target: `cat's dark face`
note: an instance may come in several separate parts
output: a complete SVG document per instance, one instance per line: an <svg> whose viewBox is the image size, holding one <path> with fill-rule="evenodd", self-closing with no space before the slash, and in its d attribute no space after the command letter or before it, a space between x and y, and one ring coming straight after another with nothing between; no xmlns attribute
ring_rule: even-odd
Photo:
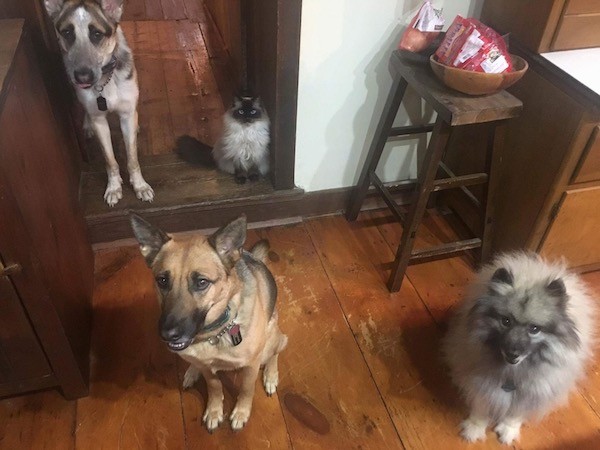
<svg viewBox="0 0 600 450"><path fill-rule="evenodd" d="M242 122L249 123L259 119L262 117L263 111L260 99L257 97L235 97L231 110L232 117L237 120Z"/></svg>

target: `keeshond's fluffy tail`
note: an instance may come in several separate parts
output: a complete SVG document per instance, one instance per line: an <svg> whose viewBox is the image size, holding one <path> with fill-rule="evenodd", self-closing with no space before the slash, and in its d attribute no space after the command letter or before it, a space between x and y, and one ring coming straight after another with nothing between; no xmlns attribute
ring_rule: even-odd
<svg viewBox="0 0 600 450"><path fill-rule="evenodd" d="M269 241L266 239L262 239L253 246L251 250L252 255L258 260L266 263L270 247Z"/></svg>
<svg viewBox="0 0 600 450"><path fill-rule="evenodd" d="M181 135L176 142L176 148L175 150L180 159L193 165L201 166L207 168L216 168L216 165L212 156L212 148L208 145L189 135Z"/></svg>

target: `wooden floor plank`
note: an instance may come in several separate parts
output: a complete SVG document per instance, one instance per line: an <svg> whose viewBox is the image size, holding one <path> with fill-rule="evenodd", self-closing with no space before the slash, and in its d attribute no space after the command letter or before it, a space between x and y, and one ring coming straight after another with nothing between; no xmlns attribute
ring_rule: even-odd
<svg viewBox="0 0 600 450"><path fill-rule="evenodd" d="M185 8L186 16L187 19L192 20L196 22L201 22L205 20L204 1L198 0L183 0Z"/></svg>
<svg viewBox="0 0 600 450"><path fill-rule="evenodd" d="M77 412L76 444L78 449L103 448L111 449L122 448L185 448L185 439L175 355L169 352L159 338L157 331L159 309L151 272L147 268L143 259L138 256L123 260L123 255L116 252L105 252L97 255L97 266L114 268L114 257L125 262L120 270L114 271L96 286L93 302L94 317L92 335L90 396L78 401ZM126 252L137 252L137 248L130 248Z"/></svg>
<svg viewBox="0 0 600 450"><path fill-rule="evenodd" d="M398 432L406 448L417 449L434 448L439 441L449 448L462 445L457 434L457 427L462 415L442 363L439 348L441 333L410 282L404 282L400 293L390 294L385 285L389 271L382 263L393 256L376 225L361 216L357 222L349 225L344 218L339 216L308 221L306 225L354 334L395 423Z"/></svg>
<svg viewBox="0 0 600 450"><path fill-rule="evenodd" d="M161 0L145 0L145 9L146 15L145 20L160 20L164 19L164 15L162 7Z"/></svg>
<svg viewBox="0 0 600 450"><path fill-rule="evenodd" d="M180 20L186 18L186 12L184 2L184 0L160 0L161 2L163 14L163 18L167 20Z"/></svg>
<svg viewBox="0 0 600 450"><path fill-rule="evenodd" d="M465 289L473 274L473 260L469 253L452 258L409 266L406 276L415 287L437 323L444 323L452 307L463 297ZM454 241L460 239L449 226L444 217L434 211L427 211L421 225L418 230L414 249L428 248L443 243ZM394 254L400 242L402 234L402 226L385 210L369 212L364 217L370 219L379 229Z"/></svg>
<svg viewBox="0 0 600 450"><path fill-rule="evenodd" d="M124 9L121 21L138 20L142 20L146 19L146 15L145 0L127 0L124 5Z"/></svg>
<svg viewBox="0 0 600 450"><path fill-rule="evenodd" d="M167 95L167 82L165 78L164 66L165 62L160 50L159 33L158 35L159 22L144 21L146 22L136 22L136 64L140 89L140 97L138 109L140 129L139 133L140 139L146 139L147 144L146 148L139 147L139 154L162 154L172 152L175 147L175 136L172 129L171 113Z"/></svg>
<svg viewBox="0 0 600 450"><path fill-rule="evenodd" d="M278 304L281 330L289 336L289 346L280 356L280 383L277 393L283 404L289 435L295 449L346 448L402 448L392 424L354 339L344 318L337 299L323 270L316 252L302 224L294 226L270 229L264 234L271 242L270 265L278 284L279 293Z"/></svg>
<svg viewBox="0 0 600 450"><path fill-rule="evenodd" d="M15 398L0 400L0 449L19 449L38 450L45 449L70 450L75 448L75 440L74 433L76 416L76 401L66 401L57 391L48 391Z"/></svg>

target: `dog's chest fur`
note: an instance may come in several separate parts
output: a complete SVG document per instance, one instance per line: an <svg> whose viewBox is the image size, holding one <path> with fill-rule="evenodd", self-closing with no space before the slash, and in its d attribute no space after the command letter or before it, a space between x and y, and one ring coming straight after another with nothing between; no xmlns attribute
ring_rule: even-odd
<svg viewBox="0 0 600 450"><path fill-rule="evenodd" d="M102 95L106 100L108 109L107 112L124 113L135 110L139 94L139 91L135 77L129 80L117 79L118 74L113 74L113 79L103 88ZM77 89L77 97L89 115L105 114L106 112L98 110L97 100L99 93L93 88L88 89Z"/></svg>

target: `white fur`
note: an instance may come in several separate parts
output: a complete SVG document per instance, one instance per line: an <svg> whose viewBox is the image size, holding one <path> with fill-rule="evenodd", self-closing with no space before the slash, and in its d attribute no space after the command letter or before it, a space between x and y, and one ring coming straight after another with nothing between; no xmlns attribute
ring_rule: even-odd
<svg viewBox="0 0 600 450"><path fill-rule="evenodd" d="M252 166L256 166L263 177L269 173L269 153L268 148L270 140L270 122L266 110L263 109L261 118L251 123L244 123L233 118L228 110L224 116L224 128L222 136L215 145L213 151L213 156L219 168L228 173L234 174L236 162L243 170L249 170Z"/></svg>
<svg viewBox="0 0 600 450"><path fill-rule="evenodd" d="M591 356L595 332L596 307L583 282L578 276L566 270L564 263L548 263L539 256L525 253L512 253L498 256L492 263L481 270L466 299L451 322L444 343L444 349L453 380L460 389L471 410L471 416L463 423L462 436L467 440L472 441L485 438L485 429L488 423L494 423L500 441L507 444L518 438L521 423L528 418L539 418L568 399L568 394L584 374L585 365ZM518 364L514 366L507 364L501 369L490 362L490 350L469 328L468 314L478 299L488 290L493 273L502 266L513 274L514 280L512 287L504 285L504 289L526 290L537 283L549 283L558 278L563 280L568 297L567 314L575 324L581 346L575 351L555 341L550 347L551 363L543 362L536 366L535 374ZM518 385L518 390L506 393L501 387L503 380L514 378ZM496 289L502 290L503 286L499 284Z"/></svg>

